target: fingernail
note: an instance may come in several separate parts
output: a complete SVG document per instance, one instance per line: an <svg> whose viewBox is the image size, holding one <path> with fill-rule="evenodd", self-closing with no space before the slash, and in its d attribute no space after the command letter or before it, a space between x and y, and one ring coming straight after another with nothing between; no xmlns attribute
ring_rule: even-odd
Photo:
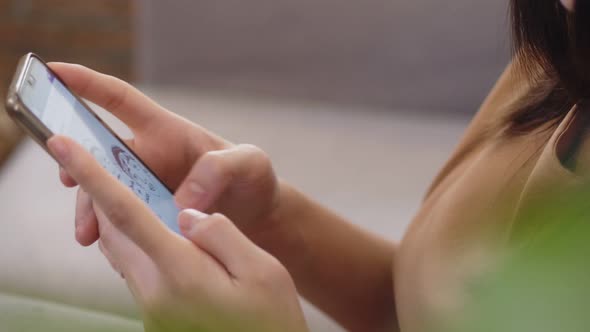
<svg viewBox="0 0 590 332"><path fill-rule="evenodd" d="M62 164L64 164L68 161L69 155L69 150L67 146L60 138L56 137L52 137L47 141L47 145L49 149L57 160Z"/></svg>
<svg viewBox="0 0 590 332"><path fill-rule="evenodd" d="M189 234L193 228L199 221L204 219L208 217L208 215L202 212L196 210L190 209L186 209L181 212L179 216L179 227L181 231L185 234Z"/></svg>
<svg viewBox="0 0 590 332"><path fill-rule="evenodd" d="M190 180L186 185L182 192L179 192L176 198L176 204L181 208L199 208L198 204L200 203L205 193L204 189L196 182Z"/></svg>

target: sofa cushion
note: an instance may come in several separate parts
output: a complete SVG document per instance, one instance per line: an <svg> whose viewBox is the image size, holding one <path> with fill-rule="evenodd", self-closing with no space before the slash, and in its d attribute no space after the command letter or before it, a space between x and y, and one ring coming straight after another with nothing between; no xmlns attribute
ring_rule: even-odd
<svg viewBox="0 0 590 332"><path fill-rule="evenodd" d="M136 332L143 331L142 325L139 321L107 314L89 311L82 309L58 304L50 302L3 294L0 293L0 318L1 326L3 331L37 332L41 331L46 332L80 331L93 332Z"/></svg>

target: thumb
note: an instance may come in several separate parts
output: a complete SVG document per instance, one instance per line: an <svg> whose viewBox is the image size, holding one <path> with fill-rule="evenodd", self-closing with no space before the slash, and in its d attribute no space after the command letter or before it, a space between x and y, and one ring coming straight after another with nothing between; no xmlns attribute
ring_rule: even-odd
<svg viewBox="0 0 590 332"><path fill-rule="evenodd" d="M212 206L228 188L233 183L240 183L269 182L267 177L275 175L269 158L262 150L252 145L242 144L228 149L216 151L209 151L200 157L177 190L175 196L177 205L183 208L191 208L203 211L209 210Z"/></svg>
<svg viewBox="0 0 590 332"><path fill-rule="evenodd" d="M255 245L244 235L239 230L226 216L217 213L210 215L194 210L187 209L182 211L179 216L179 227L183 235L198 247L206 252L221 263L233 277L241 277L266 255L264 251Z"/></svg>
<svg viewBox="0 0 590 332"><path fill-rule="evenodd" d="M107 219L138 246L157 263L167 264L175 249L175 235L166 228L140 199L128 188L120 182L98 163L88 151L71 139L64 136L54 136L47 141L47 146L54 157L61 165L105 213Z"/></svg>

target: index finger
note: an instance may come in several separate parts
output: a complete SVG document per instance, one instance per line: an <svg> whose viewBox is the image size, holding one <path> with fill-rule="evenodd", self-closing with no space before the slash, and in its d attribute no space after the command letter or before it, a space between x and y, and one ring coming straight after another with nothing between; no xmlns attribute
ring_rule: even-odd
<svg viewBox="0 0 590 332"><path fill-rule="evenodd" d="M132 86L126 82L112 76L103 74L83 66L73 64L53 62L48 65L66 84L69 88L79 96L96 104L110 112L126 124L132 129L138 129L157 120L157 116L165 112L159 105Z"/></svg>
<svg viewBox="0 0 590 332"><path fill-rule="evenodd" d="M54 156L62 166L80 185L93 199L113 225L117 228L139 247L158 264L162 263L166 264L179 255L172 255L177 252L179 242L176 235L169 230L130 189L116 179L94 159L90 153L69 138L62 136L55 136L47 141L47 145Z"/></svg>

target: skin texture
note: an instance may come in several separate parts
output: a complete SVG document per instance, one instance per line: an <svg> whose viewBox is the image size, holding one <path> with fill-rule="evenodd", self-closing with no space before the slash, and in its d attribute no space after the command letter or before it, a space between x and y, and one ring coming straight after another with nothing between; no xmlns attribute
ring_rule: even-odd
<svg viewBox="0 0 590 332"><path fill-rule="evenodd" d="M179 216L179 223L183 238L167 229L140 199L103 169L85 149L66 137L54 136L48 142L48 146L53 155L67 172L92 197L103 249L112 265L122 273L143 315L146 331L227 331L231 330L258 331L289 331L298 332L307 330L298 301L295 287L287 271L276 259L253 244L222 214L209 215L193 210L184 210Z"/></svg>
<svg viewBox="0 0 590 332"><path fill-rule="evenodd" d="M174 317L181 324L187 317L190 325L191 310L197 317L202 310L214 310L213 315L234 317L251 316L251 310L262 317L274 317L287 326L300 327L299 311L292 306L293 288L289 283L292 277L299 292L350 331L394 331L398 329L394 303L392 263L395 245L361 229L309 199L286 183L277 179L268 156L258 148L248 145L234 145L199 126L183 119L164 109L126 83L78 65L52 63L51 67L75 93L105 108L127 124L135 137L126 143L174 190L178 206L212 213L226 229L233 222L232 236L244 234L261 249L252 255L269 261L267 252L283 263L269 262L271 273L250 264L243 273L258 275L264 283L282 284L286 292L276 296L276 305L267 305L269 291L263 291L257 296L264 299L259 307L254 303L243 310L235 310L235 303L228 302L215 306L226 297L226 293L207 294L214 303L191 303L191 297L202 298L199 290L191 292L168 292L162 300L147 302L165 302L160 306L151 304L147 307L163 308L175 302L182 303L186 309L186 317ZM91 180L100 169L94 166L76 175L73 168L62 162L61 179L66 186L73 187L80 183L76 211L76 238L83 245L89 245L98 240L101 249L113 267L124 275L141 308L145 305L143 293L152 288L167 288L170 280L160 277L161 271L152 267L130 277L128 265L133 258L125 259L127 250L146 262L155 260L148 251L146 258L132 248L138 245L125 225L129 223L144 223L144 219L154 219L149 213L133 214L129 210L146 210L127 189L117 185L117 196L136 203L124 206L104 202L110 196L101 192L106 188L91 187L80 180L80 175ZM215 274L208 276L197 269L188 271L184 259L168 269L181 271L169 279L179 279L184 285L195 272L204 284L214 283ZM221 256L238 257L245 247L227 246ZM180 241L160 226L152 235L162 231L169 237L155 242ZM146 320L161 314L157 310L146 310ZM215 243L232 244L232 239L218 239ZM137 291L137 284L149 283L149 287ZM277 265L286 267L289 273L286 277ZM210 254L224 264L225 260L217 254ZM212 235L208 234L199 238L203 241ZM227 219L213 213L222 213ZM275 325L276 330L286 330ZM66 140L68 146L76 146ZM171 154L170 146L176 147ZM189 294L175 298L179 294Z"/></svg>

